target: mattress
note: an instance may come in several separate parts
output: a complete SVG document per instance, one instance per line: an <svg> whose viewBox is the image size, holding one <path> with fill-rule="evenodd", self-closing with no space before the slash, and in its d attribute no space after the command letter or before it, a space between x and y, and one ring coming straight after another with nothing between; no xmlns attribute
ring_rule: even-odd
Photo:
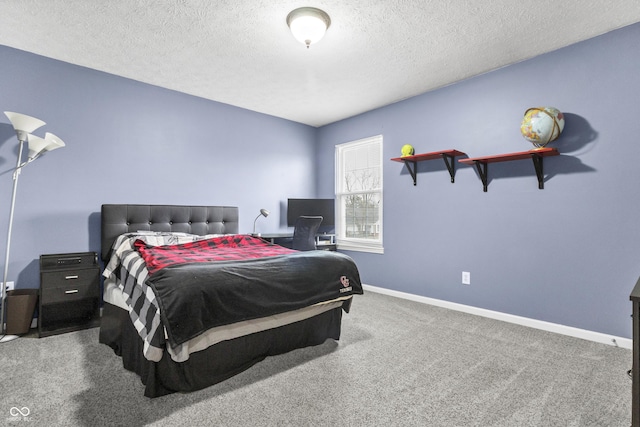
<svg viewBox="0 0 640 427"><path fill-rule="evenodd" d="M255 319L238 322L228 325L211 328L200 335L175 348L167 346L167 350L173 360L177 362L183 362L189 359L190 354L200 351L220 342L282 326L308 319L341 306L353 297L350 295L322 302L296 310ZM125 310L129 311L130 307L126 304L126 297L118 285L111 278L106 278L104 282L104 291L103 295L105 303L113 305Z"/></svg>

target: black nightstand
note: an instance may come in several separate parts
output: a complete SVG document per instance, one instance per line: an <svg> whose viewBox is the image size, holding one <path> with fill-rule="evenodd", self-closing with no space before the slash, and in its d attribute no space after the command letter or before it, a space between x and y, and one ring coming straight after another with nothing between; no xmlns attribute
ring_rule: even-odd
<svg viewBox="0 0 640 427"><path fill-rule="evenodd" d="M99 325L100 287L100 270L96 252L85 252L75 253L40 255L40 276L41 280L39 300L38 331L39 337L43 337L93 327Z"/></svg>

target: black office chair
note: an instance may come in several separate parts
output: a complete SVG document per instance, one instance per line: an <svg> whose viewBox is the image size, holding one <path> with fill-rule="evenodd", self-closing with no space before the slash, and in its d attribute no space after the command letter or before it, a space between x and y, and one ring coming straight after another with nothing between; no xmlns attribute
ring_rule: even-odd
<svg viewBox="0 0 640 427"><path fill-rule="evenodd" d="M316 250L316 234L323 219L323 216L299 216L296 221L294 227L292 246L293 249L303 251Z"/></svg>

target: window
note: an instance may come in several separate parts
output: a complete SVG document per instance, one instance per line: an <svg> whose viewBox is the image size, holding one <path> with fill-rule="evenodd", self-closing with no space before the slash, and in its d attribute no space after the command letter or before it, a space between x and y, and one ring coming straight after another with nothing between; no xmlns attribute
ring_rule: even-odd
<svg viewBox="0 0 640 427"><path fill-rule="evenodd" d="M338 145L336 147L336 237L338 248L342 249L378 253L383 253L382 238L382 194L383 175L382 170L382 149L383 139L382 135L376 136Z"/></svg>

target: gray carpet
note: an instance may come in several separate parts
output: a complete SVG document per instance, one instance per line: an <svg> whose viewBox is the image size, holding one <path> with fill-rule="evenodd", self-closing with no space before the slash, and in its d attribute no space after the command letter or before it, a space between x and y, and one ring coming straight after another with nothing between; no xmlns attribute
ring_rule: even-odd
<svg viewBox="0 0 640 427"><path fill-rule="evenodd" d="M97 328L44 338L24 338L0 345L0 424L42 426L166 426L397 426L630 426L631 413L631 381L626 373L632 362L631 351L369 292L355 298L351 313L343 317L343 334L341 340L271 358L222 383L197 392L150 399L143 397L143 388L137 376L123 369L120 360L107 346L97 343ZM10 414L13 407L30 409L27 420Z"/></svg>

